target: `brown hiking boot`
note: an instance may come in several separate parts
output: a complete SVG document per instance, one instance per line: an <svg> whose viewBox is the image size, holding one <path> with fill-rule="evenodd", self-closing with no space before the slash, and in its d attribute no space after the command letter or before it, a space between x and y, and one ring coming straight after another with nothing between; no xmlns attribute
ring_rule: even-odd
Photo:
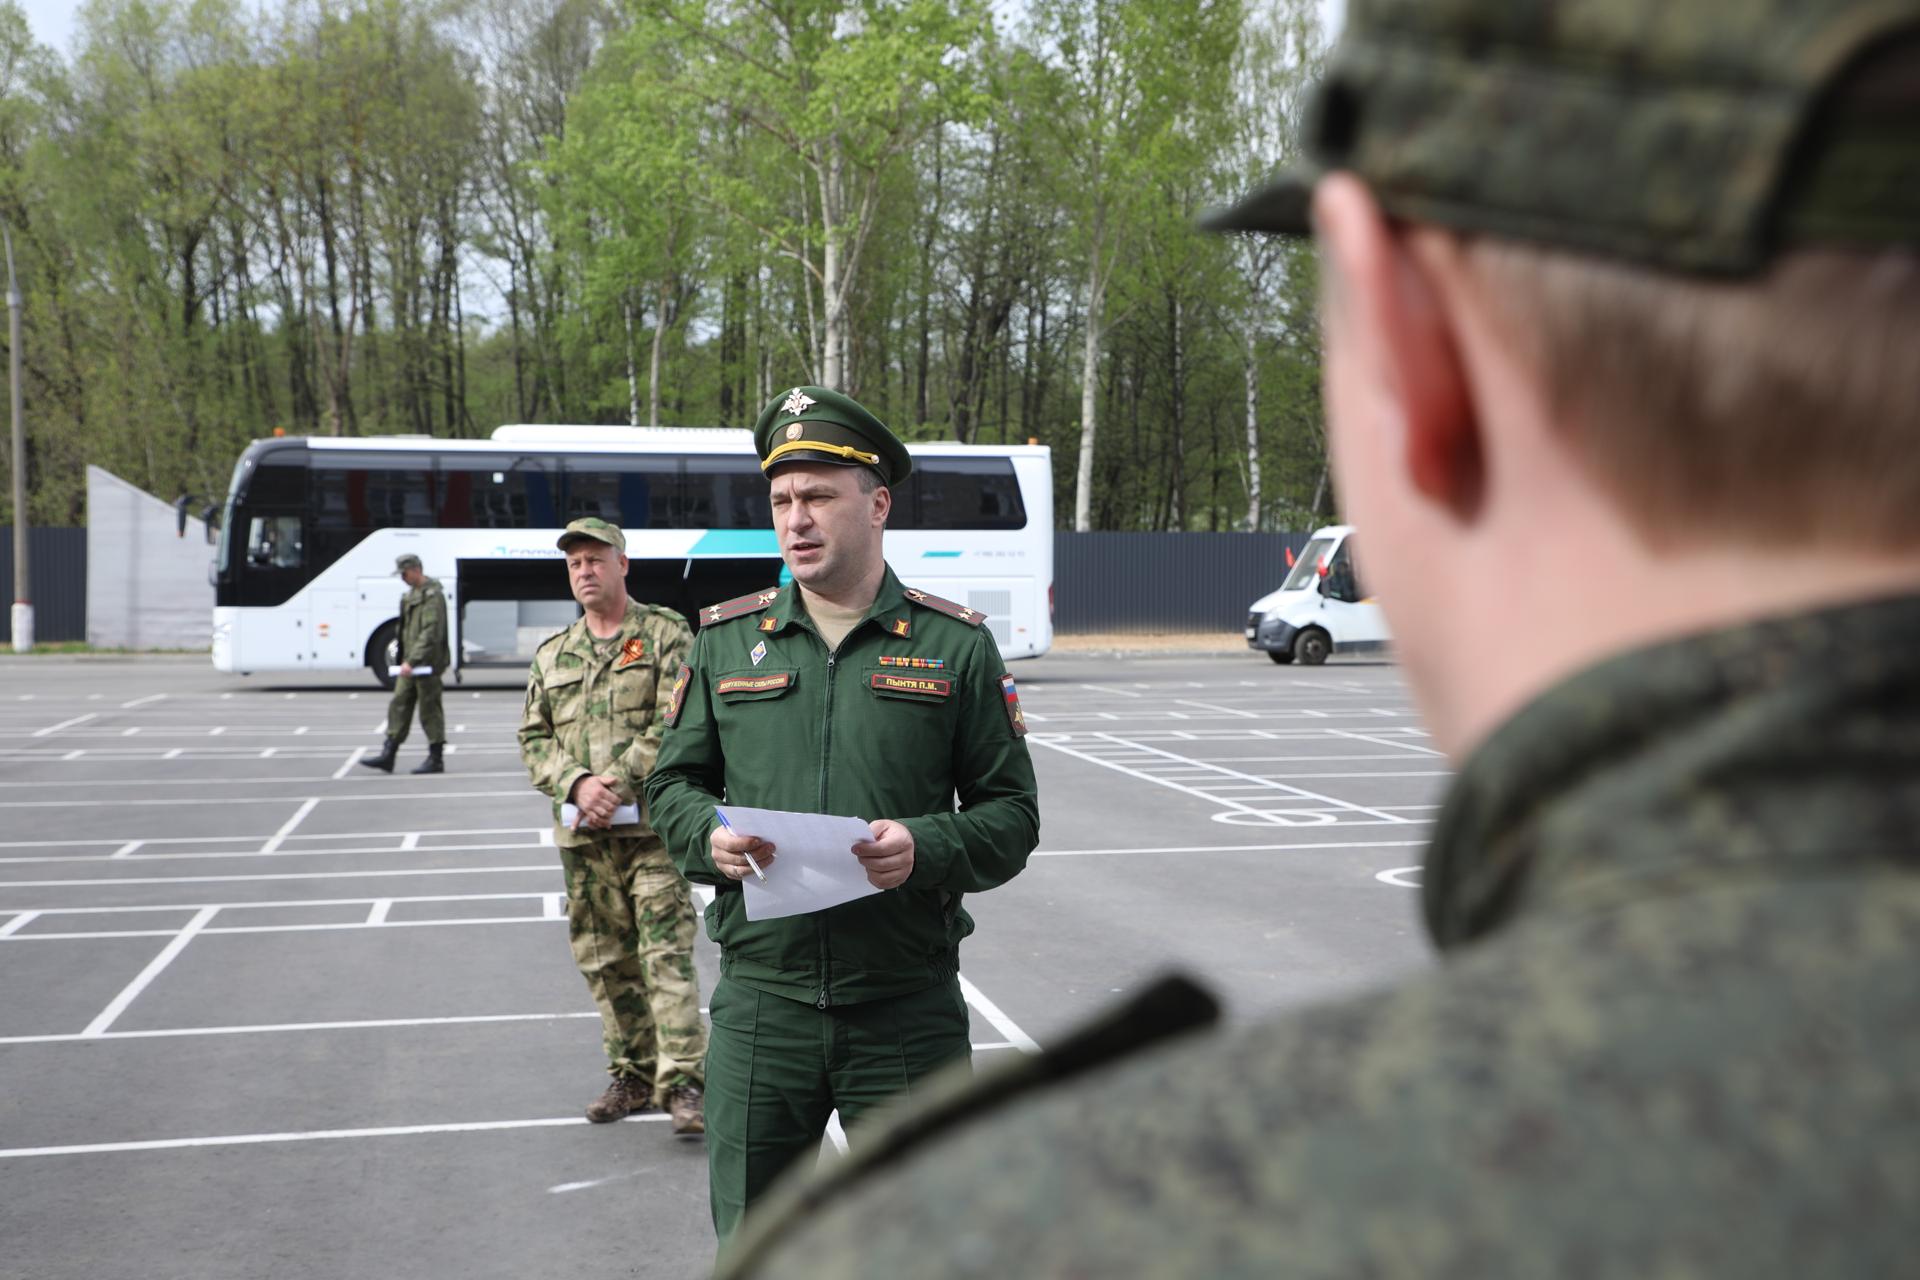
<svg viewBox="0 0 1920 1280"><path fill-rule="evenodd" d="M650 1109L650 1091L634 1076L615 1076L601 1095L586 1108L585 1115L593 1123L607 1123L619 1120L629 1115Z"/></svg>
<svg viewBox="0 0 1920 1280"><path fill-rule="evenodd" d="M667 1101L672 1120L672 1130L677 1135L690 1136L704 1134L703 1091L700 1085L682 1085L673 1086L669 1091Z"/></svg>

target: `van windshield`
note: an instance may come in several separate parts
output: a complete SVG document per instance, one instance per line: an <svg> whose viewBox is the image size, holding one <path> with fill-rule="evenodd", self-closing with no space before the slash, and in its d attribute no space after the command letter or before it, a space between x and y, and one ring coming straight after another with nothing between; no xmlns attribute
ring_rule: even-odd
<svg viewBox="0 0 1920 1280"><path fill-rule="evenodd" d="M1282 586L1283 591L1303 589L1312 585L1322 560L1330 555L1336 540L1329 538L1316 538L1311 540L1299 555Z"/></svg>

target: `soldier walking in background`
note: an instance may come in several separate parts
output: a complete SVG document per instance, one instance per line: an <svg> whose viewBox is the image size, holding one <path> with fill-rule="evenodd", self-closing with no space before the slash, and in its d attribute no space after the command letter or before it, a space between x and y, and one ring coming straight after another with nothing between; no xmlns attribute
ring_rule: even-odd
<svg viewBox="0 0 1920 1280"><path fill-rule="evenodd" d="M443 753L446 733L443 703L443 676L450 661L449 636L446 598L440 581L425 575L420 557L407 553L396 558L396 571L409 588L401 603L399 637L400 671L389 707L386 735L379 755L361 759L360 764L391 774L398 748L408 735L416 706L428 744L428 758L410 772L417 774L444 773Z"/></svg>
<svg viewBox="0 0 1920 1280"><path fill-rule="evenodd" d="M574 596L586 612L576 623L542 644L531 666L519 742L533 785L550 796L567 891L570 946L600 1013L612 1082L586 1110L587 1119L600 1124L657 1106L670 1111L674 1133L702 1133L705 1041L693 955L695 916L689 887L642 814L642 787L658 753L664 722L661 673L677 673L692 640L687 622L673 610L636 603L627 596L625 538L620 528L594 517L569 524L560 539Z"/></svg>

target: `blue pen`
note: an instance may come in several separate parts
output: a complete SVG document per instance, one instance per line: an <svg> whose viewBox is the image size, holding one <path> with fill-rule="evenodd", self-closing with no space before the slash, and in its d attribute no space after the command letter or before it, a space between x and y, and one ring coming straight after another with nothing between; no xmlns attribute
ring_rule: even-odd
<svg viewBox="0 0 1920 1280"><path fill-rule="evenodd" d="M756 876L762 883L767 879L761 868L749 852L743 855ZM730 833L737 834L723 811L716 805L715 812L722 827Z"/></svg>

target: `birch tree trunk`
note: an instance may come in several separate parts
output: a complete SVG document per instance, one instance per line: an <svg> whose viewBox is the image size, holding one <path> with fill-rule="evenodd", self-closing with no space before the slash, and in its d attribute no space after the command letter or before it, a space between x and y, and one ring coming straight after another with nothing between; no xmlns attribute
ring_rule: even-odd
<svg viewBox="0 0 1920 1280"><path fill-rule="evenodd" d="M1098 369L1101 346L1105 281L1102 277L1100 248L1096 243L1089 272L1083 355L1081 410L1081 433L1076 482L1074 528L1077 533L1090 531L1094 454L1097 430L1097 391Z"/></svg>
<svg viewBox="0 0 1920 1280"><path fill-rule="evenodd" d="M626 291L622 297L622 309L626 339L624 351L627 379L629 386L629 425L636 428L640 426L639 394L636 363L634 353L634 318L631 291Z"/></svg>
<svg viewBox="0 0 1920 1280"><path fill-rule="evenodd" d="M1261 495L1261 479L1257 412L1258 408L1256 336L1250 328L1246 335L1246 347L1244 359L1245 393L1245 417L1247 456L1247 528L1249 532L1258 532L1260 527Z"/></svg>
<svg viewBox="0 0 1920 1280"><path fill-rule="evenodd" d="M657 286L655 322L651 349L649 383L650 390L649 425L657 428L660 424L661 381L663 342L666 327L670 288L668 282L663 279Z"/></svg>

